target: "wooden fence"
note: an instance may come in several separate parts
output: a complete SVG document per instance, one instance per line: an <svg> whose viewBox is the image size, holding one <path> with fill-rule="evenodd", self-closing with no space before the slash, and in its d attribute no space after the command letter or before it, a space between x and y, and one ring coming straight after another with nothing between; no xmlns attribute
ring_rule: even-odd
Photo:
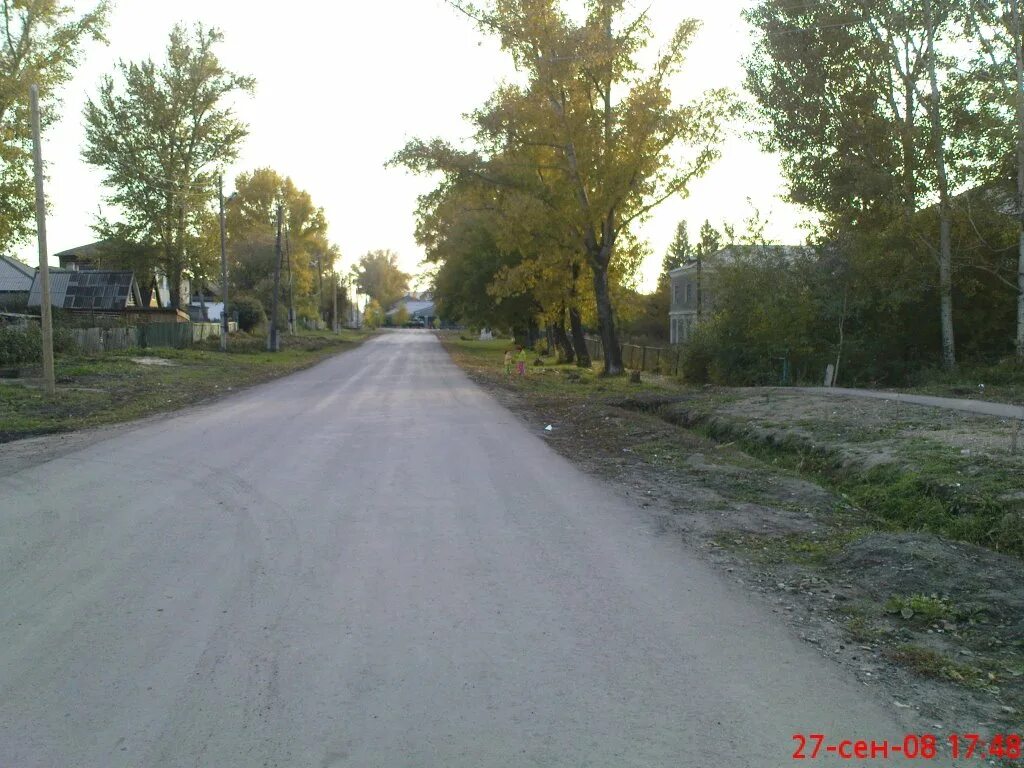
<svg viewBox="0 0 1024 768"><path fill-rule="evenodd" d="M679 376L682 355L682 347L678 346L664 347L655 347L627 344L622 344L620 348L624 366L628 369L674 376ZM586 337L585 341L591 358L596 361L603 359L603 343L599 337Z"/></svg>
<svg viewBox="0 0 1024 768"><path fill-rule="evenodd" d="M140 348L185 348L210 338L216 338L220 336L221 329L219 323L149 323L129 327L68 329L68 332L81 352L89 353ZM237 330L237 324L233 322L228 325L232 331Z"/></svg>

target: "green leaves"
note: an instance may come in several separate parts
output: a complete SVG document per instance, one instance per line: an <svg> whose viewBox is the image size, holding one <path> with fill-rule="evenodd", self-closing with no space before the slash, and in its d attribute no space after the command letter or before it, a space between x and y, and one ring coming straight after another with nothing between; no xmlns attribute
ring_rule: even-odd
<svg viewBox="0 0 1024 768"><path fill-rule="evenodd" d="M582 293L579 266L589 266L593 279L592 294L607 353L606 370L621 373L612 296L633 277L639 251L630 229L671 196L684 195L690 182L705 172L716 157L729 119L735 114L734 99L726 91L712 91L690 104L677 105L668 86L669 78L679 72L699 25L691 19L680 24L667 47L645 71L637 56L653 39L645 13L629 19L623 0L588 0L582 22L569 17L558 0L493 0L483 5L455 5L476 20L482 31L496 35L524 77L522 84L501 86L486 104L472 115L477 130L473 149L461 152L443 141L413 141L392 160L416 172L443 172L443 187L478 184L491 188L496 213L486 227L499 255L519 255L498 272L489 292L498 297L511 296L523 286L541 306L536 315L561 315L567 299L571 309ZM436 195L427 197L421 219L435 221L428 229L431 245L439 244L440 220L447 216Z"/></svg>
<svg viewBox="0 0 1024 768"><path fill-rule="evenodd" d="M408 291L410 276L398 267L398 254L388 250L370 251L361 258L357 267L356 278L359 291L371 297L386 312Z"/></svg>
<svg viewBox="0 0 1024 768"><path fill-rule="evenodd" d="M116 229L122 237L159 247L161 255L159 267L171 282L173 302L177 303L177 287L182 274L191 271L196 261L189 248L194 246L216 192L215 182L218 171L236 158L248 129L225 103L230 96L253 91L254 79L226 71L213 51L223 38L219 31L198 25L190 30L179 24L170 33L164 62L156 63L150 58L137 63L121 62L115 75L104 78L96 98L88 101L85 109L86 141L82 158L105 171L106 201L121 211L123 219L116 224L101 219L96 228L104 235Z"/></svg>
<svg viewBox="0 0 1024 768"><path fill-rule="evenodd" d="M55 120L58 89L71 79L85 43L90 40L102 41L109 7L105 0L89 12L77 17L71 8L50 0L5 0L0 6L6 36L0 51L0 242L11 245L25 240L33 229L34 193L31 172L31 138L29 132L29 87L33 84L39 85L41 98L41 122L44 130Z"/></svg>

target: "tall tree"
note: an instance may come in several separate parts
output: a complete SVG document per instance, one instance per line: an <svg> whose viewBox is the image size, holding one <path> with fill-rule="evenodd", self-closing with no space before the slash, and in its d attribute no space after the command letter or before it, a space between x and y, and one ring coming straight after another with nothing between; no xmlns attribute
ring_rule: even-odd
<svg viewBox="0 0 1024 768"><path fill-rule="evenodd" d="M357 283L359 291L375 300L385 312L392 307L409 289L410 275L401 270L398 264L398 255L391 250L377 250L366 253L360 260L357 266Z"/></svg>
<svg viewBox="0 0 1024 768"><path fill-rule="evenodd" d="M326 216L322 208L316 206L309 193L297 187L293 180L270 168L261 168L237 175L235 182L236 192L228 204L226 213L229 257L232 263L231 273L235 290L256 293L269 309L272 292L272 278L275 260L276 212L279 205L283 208L288 257L284 272L285 296L290 288L297 315L312 320L324 316L323 288L326 274L333 274L332 265L338 250L328 242Z"/></svg>
<svg viewBox="0 0 1024 768"><path fill-rule="evenodd" d="M591 272L597 320L603 342L605 374L623 373L613 302L612 276L616 273L617 246L632 224L646 218L658 205L673 196L685 193L690 181L704 173L716 157L731 100L724 91L711 91L692 104L675 105L668 82L679 72L699 24L692 20L683 21L649 70L640 65L638 55L653 37L646 16L625 18L624 0L586 0L584 20L577 22L569 17L558 0L491 0L484 7L458 5L475 19L484 32L496 35L526 79L524 86L503 86L476 116L480 149L500 147L513 154L531 146L551 149L544 165L536 168L549 177L543 188L556 185L569 194L575 206L566 224L580 255ZM480 167L482 154L460 152L443 142L411 142L395 159L418 171L473 172L489 177ZM508 177L493 179L496 184L514 183Z"/></svg>
<svg viewBox="0 0 1024 768"><path fill-rule="evenodd" d="M667 283L669 273L682 266L693 258L693 250L690 243L687 222L682 219L677 226L676 233L663 258L660 281Z"/></svg>
<svg viewBox="0 0 1024 768"><path fill-rule="evenodd" d="M0 10L3 16L3 39L0 45L0 242L8 246L22 242L32 230L34 211L34 187L32 181L31 138L29 130L29 87L33 84L39 85L41 102L41 123L44 130L56 120L59 88L71 79L87 40L103 41L109 4L104 0L89 12L78 16L72 7L50 0L0 0Z"/></svg>
<svg viewBox="0 0 1024 768"><path fill-rule="evenodd" d="M1007 179L1015 178L1015 214L1017 221L1017 256L1011 279L997 272L996 276L1014 290L1016 303L1016 327L1014 345L1017 358L1024 361L1024 35L1021 0L971 0L971 30L978 43L977 55L965 77L973 92L971 119L977 129L967 138L971 143L972 156L981 160L981 174L986 181L997 188ZM996 196L995 207L1005 213L1005 207Z"/></svg>
<svg viewBox="0 0 1024 768"><path fill-rule="evenodd" d="M943 93L939 85L939 53L936 43L938 28L945 24L935 11L933 0L924 0L924 22L927 40L927 66L930 90L927 102L934 151L939 211L939 243L938 256L940 276L940 313L943 366L950 370L956 367L956 358L953 316L952 281L952 208L946 156L946 135L943 119Z"/></svg>
<svg viewBox="0 0 1024 768"><path fill-rule="evenodd" d="M219 31L198 25L190 30L178 24L171 32L164 62L119 63L116 76L104 77L97 97L88 101L85 110L86 138L83 159L105 171L104 184L111 190L105 199L119 209L123 219L114 223L102 218L96 226L101 236L155 245L160 252L160 270L170 283L172 306L179 307L181 277L191 271L189 246L215 193L216 174L236 158L248 130L226 102L233 94L252 92L255 80L226 70L214 51L223 38Z"/></svg>
<svg viewBox="0 0 1024 768"><path fill-rule="evenodd" d="M747 84L770 128L763 136L766 147L781 153L792 199L823 214L825 231L833 238L844 232L890 230L911 243L924 239L937 260L942 357L947 367L956 364L952 314L951 190L967 179L949 151L953 136L950 127L962 107L946 86L955 68L954 57L940 50L954 51L964 42L958 31L963 9L961 0L807 0L799 4L781 0L763 0L745 15L759 32L754 54L746 60ZM938 232L917 232L920 200L939 203Z"/></svg>

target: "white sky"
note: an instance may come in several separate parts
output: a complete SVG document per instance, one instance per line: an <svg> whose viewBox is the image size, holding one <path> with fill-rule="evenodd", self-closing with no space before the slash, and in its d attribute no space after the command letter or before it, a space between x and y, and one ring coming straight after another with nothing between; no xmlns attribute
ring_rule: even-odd
<svg viewBox="0 0 1024 768"><path fill-rule="evenodd" d="M116 0L106 47L91 45L75 78L63 91L65 116L45 137L50 213L48 232L51 254L95 240L90 225L102 199L101 174L81 161L83 103L118 59L162 58L167 34L177 20L219 26L227 37L219 52L228 67L258 79L256 95L239 103L238 114L250 124L251 132L232 174L266 165L288 175L327 211L331 240L341 246L345 266L370 249L389 248L399 253L406 271L417 272L423 253L413 239L416 196L432 188L431 180L384 168L385 161L411 137L457 139L471 132L461 116L481 104L510 69L507 59L464 18L440 0L380 0L370 3L294 0L269 12L248 0ZM723 158L709 175L692 186L690 198L667 202L642 231L655 252L644 266L642 286L652 288L678 219L687 218L692 239L703 221L740 223L751 212L748 197L769 221L768 237L781 241L800 241L804 214L778 199L783 185L775 159L762 153L753 141L737 137L728 142ZM656 33L665 36L687 15L703 19L704 27L675 91L683 99L713 86L742 87L741 56L749 49L748 34L740 16L745 0L719 0L713 3L649 0ZM18 253L32 263L36 261L34 241ZM85 10L92 3L74 0L72 4Z"/></svg>

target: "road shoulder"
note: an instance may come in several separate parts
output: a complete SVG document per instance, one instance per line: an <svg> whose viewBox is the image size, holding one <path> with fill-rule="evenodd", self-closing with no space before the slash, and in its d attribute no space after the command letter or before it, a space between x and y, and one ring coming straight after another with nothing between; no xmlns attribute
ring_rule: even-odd
<svg viewBox="0 0 1024 768"><path fill-rule="evenodd" d="M792 457L810 455L806 443L823 420L837 443L844 429L885 432L850 439L849 448L865 461L884 462L878 438L896 441L891 402L864 400L851 407L797 393L771 396L752 413L749 399L764 401L766 395L695 391L656 382L624 395L622 381L605 381L567 367L536 366L524 381L500 375L500 349L492 361L450 338L445 344L459 366L554 448L586 471L612 483L645 514L652 515L736 582L758 595L791 630L833 663L839 664L902 714L912 713L924 731L996 731L1019 724L1024 672L1020 639L1024 633L1024 588L1020 587L1018 557L882 519L860 499L854 504L834 482L816 482L814 474L797 466ZM904 405L900 418L927 440L967 440L964 471L981 461L1007 461L1008 427L995 418L968 414L936 414L930 409ZM807 413L811 399L826 416Z"/></svg>
<svg viewBox="0 0 1024 768"><path fill-rule="evenodd" d="M57 406L40 403L21 404L21 411L11 411L10 421L0 418L0 478L12 475L25 468L50 461L149 424L160 422L238 395L257 386L301 372L359 347L371 334L349 335L337 344L309 344L277 358L270 355L243 353L222 358L221 353L198 350L152 350L143 359L164 361L160 366L132 361L143 353L110 354L62 361L74 381L65 381L58 389ZM100 392L91 392L89 402L81 402L73 390L86 384ZM17 385L0 384L0 402L15 389L23 389ZM23 418L32 419L32 426L11 428L9 423ZM43 398L36 388L30 388L29 396ZM96 414L82 410L89 407L105 409ZM184 381L187 385L177 392L175 383ZM124 375L111 375L113 369Z"/></svg>

